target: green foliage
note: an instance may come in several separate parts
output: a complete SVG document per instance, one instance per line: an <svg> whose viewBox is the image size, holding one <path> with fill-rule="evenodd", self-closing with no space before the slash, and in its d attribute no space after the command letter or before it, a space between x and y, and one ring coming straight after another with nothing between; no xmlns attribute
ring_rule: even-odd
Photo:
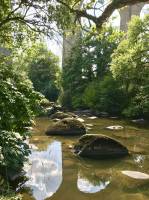
<svg viewBox="0 0 149 200"><path fill-rule="evenodd" d="M11 192L11 193L4 196L0 196L0 200L22 200L22 195L18 194L20 195L16 194L15 194Z"/></svg>
<svg viewBox="0 0 149 200"><path fill-rule="evenodd" d="M124 33L115 29L111 27L104 27L98 35L90 34L85 37L87 38L84 38L85 47L87 52L86 58L90 64L90 65L95 66L94 73L94 75L95 73L97 78L102 79L107 72L109 72L109 69L111 61L111 55L113 52L115 50L122 39L124 35Z"/></svg>
<svg viewBox="0 0 149 200"><path fill-rule="evenodd" d="M1 55L0 68L0 111L1 109L0 116L0 172L7 177L8 173L12 175L11 173L14 172L14 173L18 171L23 167L23 163L26 159L29 153L29 149L28 145L24 141L29 134L25 131L25 127L32 125L32 120L36 113L41 99L41 95L33 90L33 87L31 83L24 74L17 71L15 69L12 54L12 57L10 54L9 56Z"/></svg>
<svg viewBox="0 0 149 200"><path fill-rule="evenodd" d="M30 48L32 49L28 51L31 52L32 52L29 59L28 57L28 71L29 77L33 83L35 90L41 92L45 97L51 101L56 101L59 95L60 89L59 81L60 79L60 70L58 64L58 59L52 52L48 51L46 47L42 44L39 44Z"/></svg>
<svg viewBox="0 0 149 200"><path fill-rule="evenodd" d="M85 65L87 68L85 60L83 57L83 52L82 43L81 39L78 39L77 45L73 47L71 53L63 67L62 82L62 84L64 91L62 99L62 105L63 105L70 108L71 107L73 107L73 100L77 101L76 100L75 96L77 96L77 94L81 94L84 90L85 86L87 82L88 77L87 76L88 71L83 69ZM91 76L92 72L88 75Z"/></svg>
<svg viewBox="0 0 149 200"><path fill-rule="evenodd" d="M83 97L84 103L90 108L97 111L107 112L110 114L121 114L122 111L126 102L124 97L125 97L123 92L119 87L119 83L114 80L111 75L106 75L103 80L99 82L98 80L91 82L85 90Z"/></svg>
<svg viewBox="0 0 149 200"><path fill-rule="evenodd" d="M29 148L29 146L22 140L24 140L22 136L19 133L6 131L1 131L0 134L0 168L6 169L7 167L7 171L11 172L15 170L15 171L19 171L21 165L22 167L25 160L29 154L30 153ZM4 173L4 175L8 175L6 174Z"/></svg>
<svg viewBox="0 0 149 200"><path fill-rule="evenodd" d="M149 24L149 14L143 20L138 17L134 17L129 24L129 26L127 38L122 41L112 56L111 70L115 79L120 81L123 88L128 99L128 105L124 112L125 116L144 116L148 115L149 111L148 103L149 99L148 95L149 75L149 42L148 44L149 38L149 34L148 30Z"/></svg>
<svg viewBox="0 0 149 200"><path fill-rule="evenodd" d="M5 58L7 59L0 63L0 78L1 82L0 83L0 111L1 109L0 118L0 129L2 130L23 132L24 127L27 125L31 124L32 117L33 117L36 112L38 103L40 99L40 95L34 91L31 83L27 78L25 75L21 74L14 70L12 65L13 65L12 61L13 60Z"/></svg>
<svg viewBox="0 0 149 200"><path fill-rule="evenodd" d="M73 109L79 108L92 107L90 108L97 107L97 101L98 97L93 93L97 91L97 87L104 78L105 75L109 73L109 69L111 60L111 55L116 48L123 36L123 33L116 30L111 27L105 28L98 35L93 32L93 33L83 35L83 39L78 39L78 41L72 50L63 67L63 71L62 82L64 91L62 100L62 104L68 107L75 108ZM87 104L85 99L89 98L93 96L92 100L87 100ZM86 97L82 96L85 90ZM90 97L87 97L89 93ZM88 92L86 91L91 90Z"/></svg>

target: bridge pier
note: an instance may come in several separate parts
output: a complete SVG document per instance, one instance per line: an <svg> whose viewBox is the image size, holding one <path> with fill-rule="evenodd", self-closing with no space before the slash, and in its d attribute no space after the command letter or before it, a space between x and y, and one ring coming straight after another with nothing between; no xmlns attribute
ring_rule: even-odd
<svg viewBox="0 0 149 200"><path fill-rule="evenodd" d="M126 32L128 28L128 24L132 17L133 16L140 16L140 13L142 9L146 3L138 3L140 4L130 5L132 6L127 6L123 8L119 9L120 19L120 30L124 31ZM62 62L62 66L64 66L65 62L69 56L72 48L76 43L76 42L80 36L81 35L81 31L79 30L77 30L76 33L73 33L69 31L66 31L66 36L63 37L63 49Z"/></svg>
<svg viewBox="0 0 149 200"><path fill-rule="evenodd" d="M127 31L128 27L128 24L132 17L132 16L136 15L134 16L140 16L140 13L145 4L146 3L138 3L140 4L130 5L132 6L127 6L123 8L122 7L119 11L120 17L120 30L125 31Z"/></svg>

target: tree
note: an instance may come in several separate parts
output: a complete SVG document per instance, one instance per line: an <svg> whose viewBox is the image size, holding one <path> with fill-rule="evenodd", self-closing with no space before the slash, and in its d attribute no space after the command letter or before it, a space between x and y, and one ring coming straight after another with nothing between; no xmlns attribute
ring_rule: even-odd
<svg viewBox="0 0 149 200"><path fill-rule="evenodd" d="M69 56L66 61L64 67L63 65L62 81L63 93L61 99L63 105L70 108L79 106L80 108L82 103L82 102L80 94L82 93L85 87L87 81L86 78L88 77L84 76L84 74L88 74L86 70L83 71L83 69L86 64L85 60L83 57L84 52L83 51L82 44L82 40L80 39L79 38L77 44L73 47ZM90 75L88 76L91 76L91 72Z"/></svg>
<svg viewBox="0 0 149 200"><path fill-rule="evenodd" d="M31 83L27 77L23 74L18 73L13 67L13 60L11 56L1 55L0 68L0 111L1 109L0 116L0 172L7 176L14 172L19 171L23 167L23 163L26 159L26 158L29 153L29 147L24 140L26 139L29 134L24 127L31 125L33 118L37 112L37 109L39 105L41 98L40 94L34 91Z"/></svg>
<svg viewBox="0 0 149 200"><path fill-rule="evenodd" d="M122 89L121 89L118 81L114 80L111 74L108 74L104 76L104 77L101 81L97 80L95 80L89 83L84 92L83 96L83 100L86 106L91 109L95 111L102 112L106 112L112 115L120 115L125 106L126 102L124 93Z"/></svg>
<svg viewBox="0 0 149 200"><path fill-rule="evenodd" d="M59 30L65 30L69 27L72 27L74 23L71 23L75 20L81 22L81 18L85 18L94 23L98 29L102 27L103 23L107 21L107 20L116 9L119 9L125 6L143 2L148 2L148 0L111 0L107 5L107 2L102 0L101 1L95 0L90 0L88 3L84 1L80 0L53 0L55 1L47 0L49 1L40 0L42 1L24 0L13 1L9 0L3 0L0 7L0 30L4 29L6 24L13 26L13 24L23 24L36 32L43 33L47 34L51 36L57 31L55 24L59 27ZM92 10L94 14L90 14L89 10ZM97 17L95 14L97 10ZM98 17L100 11L101 15ZM104 7L103 5L104 2Z"/></svg>
<svg viewBox="0 0 149 200"><path fill-rule="evenodd" d="M146 103L149 99L148 95L149 75L149 43L148 45L149 35L148 31L149 23L149 14L143 20L138 17L134 17L129 24L128 32L127 37L119 45L112 56L111 70L115 79L121 81L122 88L125 90L126 98L129 98L129 104L126 110L124 111L126 115L131 116L148 116L149 110L148 103Z"/></svg>
<svg viewBox="0 0 149 200"><path fill-rule="evenodd" d="M109 73L109 69L111 60L111 55L116 48L120 41L123 37L123 33L114 29L111 27L104 27L104 29L97 35L93 33L88 33L84 34L80 40L76 44L72 49L71 53L66 61L66 63L63 67L63 80L64 98L66 105L70 107L77 108L83 108L87 105L84 104L85 101L82 99L82 95L84 92L85 88L93 82L99 82L103 80L105 75Z"/></svg>
<svg viewBox="0 0 149 200"><path fill-rule="evenodd" d="M114 50L115 49L116 49L118 45L124 36L124 33L111 27L103 27L103 28L99 34L98 35L94 35L94 33L89 33L84 39L84 49L85 47L87 54L86 52L85 60L87 60L94 69L94 77L96 77L98 79L102 80L104 77L109 71L111 60L111 56Z"/></svg>
<svg viewBox="0 0 149 200"><path fill-rule="evenodd" d="M29 77L33 83L33 85L36 91L41 92L45 97L51 101L56 101L59 95L60 89L59 81L60 79L60 69L58 65L58 58L50 51L48 51L44 44L39 43L35 45L29 50L29 52L33 51L33 54L30 55L30 58L28 58L28 72ZM28 57L28 53L27 56Z"/></svg>

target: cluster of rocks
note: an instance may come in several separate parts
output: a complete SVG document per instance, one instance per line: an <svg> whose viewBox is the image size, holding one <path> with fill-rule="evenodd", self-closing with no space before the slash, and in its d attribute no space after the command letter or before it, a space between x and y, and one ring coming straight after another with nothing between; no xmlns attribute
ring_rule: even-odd
<svg viewBox="0 0 149 200"><path fill-rule="evenodd" d="M104 135L92 134L86 134L86 128L84 124L84 120L76 115L76 113L64 112L59 111L49 116L53 121L52 125L49 126L46 132L47 135L60 135L67 136L82 135L82 136L74 146L73 148L75 154L82 157L86 157L99 159L112 158L116 158L125 156L129 154L128 149L124 146L118 141L114 139ZM114 126L113 130L118 129L122 130L124 128L120 126ZM106 127L111 131L111 127ZM88 123L86 126L88 127Z"/></svg>

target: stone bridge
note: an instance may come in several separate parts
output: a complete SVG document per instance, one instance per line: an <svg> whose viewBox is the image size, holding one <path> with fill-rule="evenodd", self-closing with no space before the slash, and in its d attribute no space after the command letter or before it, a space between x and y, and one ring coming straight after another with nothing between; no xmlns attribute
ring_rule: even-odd
<svg viewBox="0 0 149 200"><path fill-rule="evenodd" d="M130 5L132 6L127 6L118 10L118 11L120 15L120 30L125 31L127 31L128 22L132 19L130 18L135 15L136 16L140 16L141 11L146 4L147 3L138 3L140 4ZM67 37L63 37L63 45L62 62L62 66L64 66L65 61L69 55L71 51L72 48L76 42L78 37L78 33L73 34L72 36L71 32Z"/></svg>

